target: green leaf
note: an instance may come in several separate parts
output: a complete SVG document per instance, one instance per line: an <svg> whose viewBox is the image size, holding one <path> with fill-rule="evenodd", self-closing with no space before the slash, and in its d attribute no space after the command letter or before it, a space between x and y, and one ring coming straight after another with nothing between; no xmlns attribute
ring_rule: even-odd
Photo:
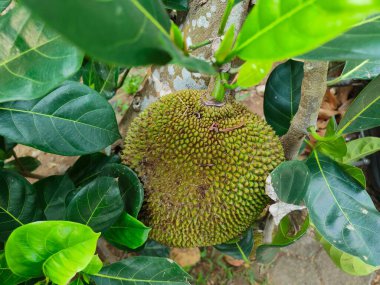
<svg viewBox="0 0 380 285"><path fill-rule="evenodd" d="M337 78L328 82L329 85L345 80L356 79L369 80L374 78L380 74L380 61L360 60L351 60L347 61L345 65L341 75Z"/></svg>
<svg viewBox="0 0 380 285"><path fill-rule="evenodd" d="M32 17L29 11L22 7L16 7L8 13L0 18L0 28L3 40L0 41L0 102L19 100L29 100L41 97L54 88L77 71L80 67L83 59L83 54L76 48L69 44L60 36L46 27L45 23Z"/></svg>
<svg viewBox="0 0 380 285"><path fill-rule="evenodd" d="M151 228L147 227L141 222L132 216L124 212L120 217L118 221L111 226L105 233L104 231L104 237L112 244L122 249L125 247L132 249L135 249L143 245L147 240Z"/></svg>
<svg viewBox="0 0 380 285"><path fill-rule="evenodd" d="M266 84L264 99L264 112L266 120L274 129L279 136L284 135L289 129L291 120L297 112L301 96L301 87L304 74L303 69L303 63L296 61L290 60L281 64L274 69L270 75Z"/></svg>
<svg viewBox="0 0 380 285"><path fill-rule="evenodd" d="M281 221L278 227L278 230L271 244L263 244L258 247L256 251L256 258L258 262L266 264L272 262L282 247L288 246L292 244L302 237L307 231L309 227L309 217L307 217L298 232L294 234L292 227L293 224L291 222L289 216L285 216Z"/></svg>
<svg viewBox="0 0 380 285"><path fill-rule="evenodd" d="M167 258L151 257L144 257L131 257L104 267L99 273L92 276L96 284L123 285L154 284L165 285L163 284L178 285L186 285L190 284L188 280L192 278L186 272L173 261Z"/></svg>
<svg viewBox="0 0 380 285"><path fill-rule="evenodd" d="M14 160L7 162L4 166L5 169L14 170L19 172L23 172L27 171L28 172L32 172L38 168L41 164L41 162L35 158L33 157L25 156L27 157L19 157L16 162L16 160Z"/></svg>
<svg viewBox="0 0 380 285"><path fill-rule="evenodd" d="M171 9L181 11L186 11L189 9L188 4L188 0L164 0L162 1L167 9Z"/></svg>
<svg viewBox="0 0 380 285"><path fill-rule="evenodd" d="M110 63L117 63L121 65L132 66L152 64L164 64L170 61L170 56L163 46L163 41L169 41L170 20L161 1L123 0L105 1L89 0L81 2L74 0L22 0L21 2L27 6L51 26L91 56Z"/></svg>
<svg viewBox="0 0 380 285"><path fill-rule="evenodd" d="M184 50L185 49L185 45L182 33L178 26L173 22L171 22L170 36L171 40L180 50Z"/></svg>
<svg viewBox="0 0 380 285"><path fill-rule="evenodd" d="M318 48L306 54L298 57L305 59L316 60L326 60L330 61L337 60L343 61L350 60L376 60L380 59L379 53L380 45L380 21L379 17L374 17L371 19L365 20L362 24L355 27L342 35Z"/></svg>
<svg viewBox="0 0 380 285"><path fill-rule="evenodd" d="M6 9L8 7L12 0L0 0L0 13Z"/></svg>
<svg viewBox="0 0 380 285"><path fill-rule="evenodd" d="M118 84L119 68L105 64L97 62L91 59L83 68L82 77L83 75L83 83L100 93L104 97L108 100L112 98L115 95L117 86Z"/></svg>
<svg viewBox="0 0 380 285"><path fill-rule="evenodd" d="M8 267L6 260L4 251L0 251L0 284L7 285L16 285L22 283L22 282L27 280L28 278L21 277L13 273Z"/></svg>
<svg viewBox="0 0 380 285"><path fill-rule="evenodd" d="M335 140L325 141L318 141L315 146L315 150L316 149L322 153L327 155L333 158L341 158L345 156L347 152L347 147L345 139L343 136L338 136Z"/></svg>
<svg viewBox="0 0 380 285"><path fill-rule="evenodd" d="M79 278L76 279L69 284L71 285L84 285L83 281Z"/></svg>
<svg viewBox="0 0 380 285"><path fill-rule="evenodd" d="M307 194L305 199L305 203L309 211L310 218L320 234L330 243L339 249L343 251L359 258L370 265L376 266L380 265L380 245L374 237L374 233L380 232L380 214L376 209L369 195L363 187L341 169L338 163L334 162L333 160L314 151L308 160L307 164L312 175Z"/></svg>
<svg viewBox="0 0 380 285"><path fill-rule="evenodd" d="M213 247L215 248L222 253L230 256L236 259L243 260L248 260L253 248L254 244L253 230L254 229L250 228L239 238L237 242L227 243L216 245Z"/></svg>
<svg viewBox="0 0 380 285"><path fill-rule="evenodd" d="M240 69L238 76L237 82L238 86L245 88L248 88L253 86L261 82L269 72L271 70L272 66L272 62L268 61L264 61L256 60L254 61L248 61L243 64Z"/></svg>
<svg viewBox="0 0 380 285"><path fill-rule="evenodd" d="M224 34L223 39L218 49L215 53L214 57L215 57L217 63L220 64L224 63L228 55L231 51L234 43L235 36L234 32L235 30L235 26L233 23L228 29L226 33Z"/></svg>
<svg viewBox="0 0 380 285"><path fill-rule="evenodd" d="M101 171L100 176L107 176L111 177L118 178L119 186L121 193L125 203L126 212L134 217L137 217L139 213L143 203L144 197L144 189L137 175L128 167L124 165L112 163L104 166Z"/></svg>
<svg viewBox="0 0 380 285"><path fill-rule="evenodd" d="M0 149L4 151L3 156L0 157L0 159L4 159L3 160L10 158L13 154L12 150L16 145L16 143L11 142L7 139L1 136L0 137Z"/></svg>
<svg viewBox="0 0 380 285"><path fill-rule="evenodd" d="M94 255L90 262L85 269L81 270L85 273L88 274L95 274L99 272L103 266L103 264L98 255Z"/></svg>
<svg viewBox="0 0 380 285"><path fill-rule="evenodd" d="M367 264L357 257L344 252L338 249L321 236L319 235L316 237L323 246L327 253L335 264L338 267L345 272L352 275L357 276L369 275L380 267L375 267Z"/></svg>
<svg viewBox="0 0 380 285"><path fill-rule="evenodd" d="M294 161L287 161L282 163L273 170L271 174L271 179L272 185L279 199L284 202L290 204L300 205L304 199L310 180L310 174L308 168L303 161L292 160Z"/></svg>
<svg viewBox="0 0 380 285"><path fill-rule="evenodd" d="M13 230L22 225L33 221L35 217L35 213L37 210L37 197L33 186L23 177L15 172L13 172L6 170L0 170L0 241L5 242L8 237Z"/></svg>
<svg viewBox="0 0 380 285"><path fill-rule="evenodd" d="M118 182L114 179L110 177L98 177L93 181L81 188L79 192L72 198L67 208L67 219L76 222L90 226L94 231L103 231L115 223L124 210L124 206L118 185Z"/></svg>
<svg viewBox="0 0 380 285"><path fill-rule="evenodd" d="M380 4L376 1L356 1L342 0L338 1L316 0L285 0L281 1L269 0L265 1L261 0L255 6L247 18L238 37L233 53L234 54L245 60L269 60L276 61L302 54L313 49L330 40L347 30L353 25L359 22L368 15L380 11ZM312 21L313 25L306 25L303 23L311 23Z"/></svg>
<svg viewBox="0 0 380 285"><path fill-rule="evenodd" d="M165 257L169 257L169 255L170 251L168 247L157 242L152 240L148 240L145 244L143 249L140 251L139 252L140 255L145 256Z"/></svg>
<svg viewBox="0 0 380 285"><path fill-rule="evenodd" d="M73 183L70 178L66 175L62 176L51 176L40 180L34 184L34 188L36 189L39 200L40 200L44 210L44 214L47 220L64 220L66 216L66 199L70 192L74 191L75 187Z"/></svg>
<svg viewBox="0 0 380 285"><path fill-rule="evenodd" d="M74 82L68 82L42 98L28 101L18 101L0 104L0 134L16 142L31 146L44 151L64 155L79 155L94 152L103 149L115 141L120 138L117 124L114 112L110 104L96 92L84 85Z"/></svg>
<svg viewBox="0 0 380 285"><path fill-rule="evenodd" d="M365 138L361 138L353 140L347 143L347 151L346 156L342 157L340 161L347 164L351 164L357 161L378 151L380 151L380 138L374 137L363 137Z"/></svg>
<svg viewBox="0 0 380 285"><path fill-rule="evenodd" d="M18 228L11 234L5 246L5 253L7 262L9 267L15 274L25 277L38 277L44 275L49 278L52 282L60 285L66 284L74 277L76 273L81 271L87 267L94 255L99 234L94 233L89 227L80 224L64 221L46 221L32 223Z"/></svg>
<svg viewBox="0 0 380 285"><path fill-rule="evenodd" d="M344 171L354 179L365 189L366 189L366 178L362 169L359 168L348 164L339 163L340 166L343 170Z"/></svg>
<svg viewBox="0 0 380 285"><path fill-rule="evenodd" d="M113 163L119 163L121 158L116 155L114 156L108 156L103 153L95 153L82 156L77 160L73 166L69 168L67 172L69 176L75 184L77 186L86 184L96 178L101 172L105 165Z"/></svg>
<svg viewBox="0 0 380 285"><path fill-rule="evenodd" d="M380 105L380 76L369 83L366 87L358 96L352 103L342 119L339 124L338 129L338 134L346 134L368 129L375 127L380 125L380 112L378 112Z"/></svg>

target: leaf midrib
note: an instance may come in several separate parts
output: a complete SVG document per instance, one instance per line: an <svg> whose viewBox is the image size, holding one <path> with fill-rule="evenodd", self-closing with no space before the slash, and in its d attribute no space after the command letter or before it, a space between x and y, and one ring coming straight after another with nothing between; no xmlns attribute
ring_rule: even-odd
<svg viewBox="0 0 380 285"><path fill-rule="evenodd" d="M27 110L16 109L12 108L8 108L0 107L0 111L2 110L10 112L15 112L24 113L37 116L46 117L52 119L52 118L55 119L60 120L67 121L74 124L80 124L89 127L96 128L101 130L106 131L113 134L117 136L119 136L119 134L107 129L99 127L99 126L92 125L79 121L69 119L61 117L51 115L42 113L35 112Z"/></svg>

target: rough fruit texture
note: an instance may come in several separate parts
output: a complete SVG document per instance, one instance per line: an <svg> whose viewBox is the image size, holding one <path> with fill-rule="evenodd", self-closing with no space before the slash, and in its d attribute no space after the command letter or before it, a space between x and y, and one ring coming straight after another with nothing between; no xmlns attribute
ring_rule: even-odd
<svg viewBox="0 0 380 285"><path fill-rule="evenodd" d="M142 216L144 222L152 228L150 237L160 243L175 247L191 247L213 245L223 243L237 237L248 229L266 206L269 200L265 194L265 181L267 176L284 158L280 142L269 125L256 115L252 114L242 105L232 100L220 107L208 106L204 101L204 91L186 90L165 96L145 110L132 123L126 138L122 161L135 170L143 181L146 193Z"/></svg>

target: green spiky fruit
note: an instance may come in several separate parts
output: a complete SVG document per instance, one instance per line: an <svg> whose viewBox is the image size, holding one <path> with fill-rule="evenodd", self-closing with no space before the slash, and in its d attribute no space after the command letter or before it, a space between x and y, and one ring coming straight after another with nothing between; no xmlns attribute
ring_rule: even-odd
<svg viewBox="0 0 380 285"><path fill-rule="evenodd" d="M265 181L268 175L284 158L280 141L268 124L256 115L251 113L242 105L232 100L221 106L209 106L204 100L204 91L186 90L165 96L145 110L132 123L126 138L123 154L123 162L135 170L143 182L146 193L142 216L144 222L152 228L151 238L163 244L176 247L190 247L220 244L235 238L248 229L260 214L269 201L265 193Z"/></svg>

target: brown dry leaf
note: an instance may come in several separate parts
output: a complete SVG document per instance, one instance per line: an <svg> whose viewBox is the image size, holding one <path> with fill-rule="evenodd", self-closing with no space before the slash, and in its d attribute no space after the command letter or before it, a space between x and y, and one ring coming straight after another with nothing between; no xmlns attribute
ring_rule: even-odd
<svg viewBox="0 0 380 285"><path fill-rule="evenodd" d="M245 263L245 261L243 260L236 259L230 256L226 256L228 255L224 256L224 260L230 265L235 267L239 267L244 265Z"/></svg>
<svg viewBox="0 0 380 285"><path fill-rule="evenodd" d="M200 261L201 257L199 248L188 248L184 249L180 248L172 248L170 252L170 258L172 259L181 266L184 267L189 266L193 266Z"/></svg>

